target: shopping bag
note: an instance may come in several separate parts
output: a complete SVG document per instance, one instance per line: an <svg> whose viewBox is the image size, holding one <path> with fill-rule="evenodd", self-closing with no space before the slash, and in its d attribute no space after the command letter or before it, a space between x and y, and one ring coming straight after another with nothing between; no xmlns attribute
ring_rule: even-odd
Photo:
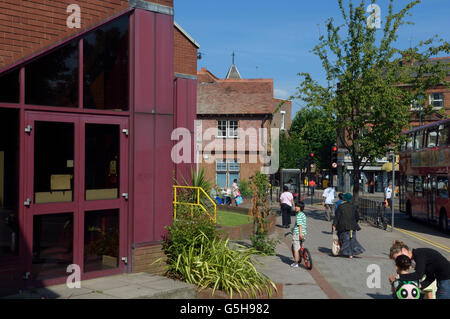
<svg viewBox="0 0 450 319"><path fill-rule="evenodd" d="M337 235L334 231L333 233L332 249L332 253L334 256L338 256L340 252L340 249L339 240Z"/></svg>
<svg viewBox="0 0 450 319"><path fill-rule="evenodd" d="M235 200L237 205L241 204L243 200L241 196L237 196Z"/></svg>

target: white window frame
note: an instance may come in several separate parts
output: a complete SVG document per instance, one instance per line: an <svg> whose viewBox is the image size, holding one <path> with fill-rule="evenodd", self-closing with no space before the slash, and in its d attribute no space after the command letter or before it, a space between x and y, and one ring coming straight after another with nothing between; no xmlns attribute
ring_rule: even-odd
<svg viewBox="0 0 450 319"><path fill-rule="evenodd" d="M237 139L238 137L239 120L218 120L217 123L217 128L218 132L216 137L219 138L232 138ZM224 123L222 122L225 122L226 129L225 135L222 134L224 131L218 128L221 126L223 127Z"/></svg>
<svg viewBox="0 0 450 319"><path fill-rule="evenodd" d="M434 110L438 110L443 108L444 106L444 94L440 92L436 92L434 93L430 93L429 96L429 104L432 105ZM442 97L439 99L434 99L434 94L438 94ZM434 103L436 102L440 102L441 104L441 106L435 106Z"/></svg>
<svg viewBox="0 0 450 319"><path fill-rule="evenodd" d="M282 117L281 118L281 128L279 129L284 130L285 130L285 117L286 111L282 111L280 112Z"/></svg>

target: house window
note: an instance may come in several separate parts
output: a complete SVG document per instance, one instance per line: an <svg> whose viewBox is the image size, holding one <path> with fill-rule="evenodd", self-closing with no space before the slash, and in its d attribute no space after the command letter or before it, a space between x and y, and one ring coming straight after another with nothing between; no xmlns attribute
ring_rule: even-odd
<svg viewBox="0 0 450 319"><path fill-rule="evenodd" d="M444 97L443 93L431 93L429 96L429 103L435 108L442 108L444 105Z"/></svg>
<svg viewBox="0 0 450 319"><path fill-rule="evenodd" d="M216 161L216 183L221 189L230 188L233 183L234 179L237 179L239 182L240 165L237 160L231 160L227 161Z"/></svg>
<svg viewBox="0 0 450 319"><path fill-rule="evenodd" d="M238 121L236 120L218 120L218 130L217 137L222 138L237 138L238 136Z"/></svg>

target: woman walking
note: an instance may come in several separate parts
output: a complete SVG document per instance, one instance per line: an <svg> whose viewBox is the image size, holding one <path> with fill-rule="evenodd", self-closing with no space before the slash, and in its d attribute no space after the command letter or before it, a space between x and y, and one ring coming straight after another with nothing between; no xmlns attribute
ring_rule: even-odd
<svg viewBox="0 0 450 319"><path fill-rule="evenodd" d="M340 247L340 251L341 255L347 256L351 258L356 255L362 254L365 250L358 242L356 236L356 231L361 230L358 224L359 218L359 214L357 210L352 203L352 196L349 192L343 195L343 203L339 205L336 211L335 216L333 223L333 230L336 230L339 240Z"/></svg>
<svg viewBox="0 0 450 319"><path fill-rule="evenodd" d="M294 205L294 201L292 193L289 191L289 187L285 185L283 188L283 192L280 197L280 201L282 220L282 227L285 228L289 228L291 223L291 211Z"/></svg>

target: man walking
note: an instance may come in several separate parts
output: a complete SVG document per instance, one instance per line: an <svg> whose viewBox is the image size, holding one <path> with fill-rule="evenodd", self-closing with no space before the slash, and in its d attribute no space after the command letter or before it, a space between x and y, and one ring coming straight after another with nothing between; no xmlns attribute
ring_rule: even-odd
<svg viewBox="0 0 450 319"><path fill-rule="evenodd" d="M325 213L327 221L331 221L331 216L333 215L334 217L334 207L335 203L334 202L336 194L334 187L330 186L324 190L323 195L323 201L322 205L325 206Z"/></svg>
<svg viewBox="0 0 450 319"><path fill-rule="evenodd" d="M388 187L385 188L384 192L384 196L385 204L387 204L386 207L392 207L392 183L390 183L389 182Z"/></svg>

